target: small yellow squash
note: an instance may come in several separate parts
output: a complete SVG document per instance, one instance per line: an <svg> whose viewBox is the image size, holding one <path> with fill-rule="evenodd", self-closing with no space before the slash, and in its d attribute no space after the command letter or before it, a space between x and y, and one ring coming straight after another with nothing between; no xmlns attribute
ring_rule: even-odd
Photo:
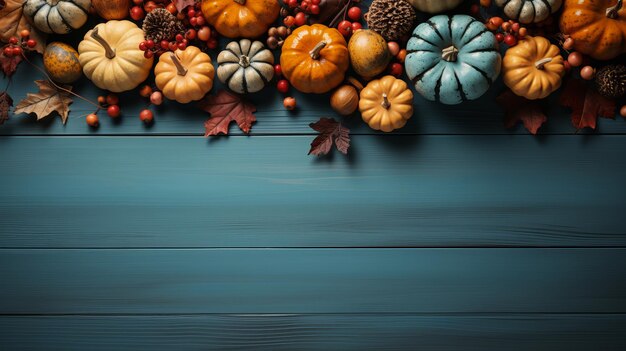
<svg viewBox="0 0 626 351"><path fill-rule="evenodd" d="M363 120L373 129L389 132L404 126L413 113L413 94L405 82L390 75L388 75L379 79L371 81L360 93L359 109Z"/></svg>
<svg viewBox="0 0 626 351"><path fill-rule="evenodd" d="M508 49L504 57L502 69L504 82L515 94L531 100L544 98L559 88L561 84L562 78L565 73L564 61L557 46L551 44L546 38L540 37L527 37L515 46Z"/></svg>
<svg viewBox="0 0 626 351"><path fill-rule="evenodd" d="M97 87L114 92L121 92L133 89L147 78L152 68L153 58L146 59L143 52L138 47L140 42L144 41L144 32L132 22L125 20L120 21L112 20L96 25L93 29L88 31L78 46L79 60L85 74Z"/></svg>
<svg viewBox="0 0 626 351"><path fill-rule="evenodd" d="M183 50L177 50L173 53L169 52L162 54L155 68L155 81L156 85L162 92L166 98L182 103L199 100L212 89L215 72L210 56L203 52L198 47L190 46Z"/></svg>

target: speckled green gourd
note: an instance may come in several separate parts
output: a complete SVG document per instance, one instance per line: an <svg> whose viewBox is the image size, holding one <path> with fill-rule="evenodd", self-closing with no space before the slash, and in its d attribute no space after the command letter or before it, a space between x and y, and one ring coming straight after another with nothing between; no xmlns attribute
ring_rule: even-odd
<svg viewBox="0 0 626 351"><path fill-rule="evenodd" d="M60 42L53 42L48 44L43 56L44 67L49 76L56 82L66 84L72 83L79 79L82 75L82 69L78 57L78 53L74 48L67 44Z"/></svg>

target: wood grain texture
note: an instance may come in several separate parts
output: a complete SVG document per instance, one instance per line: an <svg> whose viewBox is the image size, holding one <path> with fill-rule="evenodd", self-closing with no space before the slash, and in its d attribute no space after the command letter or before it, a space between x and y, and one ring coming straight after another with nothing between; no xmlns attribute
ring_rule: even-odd
<svg viewBox="0 0 626 351"><path fill-rule="evenodd" d="M622 216L626 203L626 159L622 156L626 139L618 136L554 136L539 140L520 136L427 136L380 137L355 136L351 156L320 159L305 156L311 137L285 137L223 138L208 142L200 137L136 137L62 138L28 137L0 138L0 164L6 166L0 175L0 248L288 247L382 247L603 246L626 246L626 233Z"/></svg>
<svg viewBox="0 0 626 351"><path fill-rule="evenodd" d="M512 351L522 350L545 351L559 350L578 351L599 350L616 351L626 349L626 318L622 315L521 315L473 316L366 315L332 315L202 315L180 316L68 316L0 317L0 342L5 350L41 350L45 349L64 350L186 350L335 350L340 351L359 350L460 350L500 351L504 349Z"/></svg>
<svg viewBox="0 0 626 351"><path fill-rule="evenodd" d="M0 314L187 313L551 313L626 313L626 249L257 249L73 250L0 250Z"/></svg>
<svg viewBox="0 0 626 351"><path fill-rule="evenodd" d="M84 117L95 110L93 106L79 99L75 99L67 124L63 125L58 117L36 122L34 118L23 114L12 116L10 120L0 127L0 135L23 135L78 134L91 135L114 134L153 134L204 135L203 122L209 115L196 108L193 103L185 105L169 102L155 109L156 123L148 128L138 119L139 111L147 106L147 101L139 96L136 90L121 95L122 118L114 122L101 111L101 127L95 131L86 125ZM503 112L494 99L504 88L499 79L497 84L484 96L478 100L450 106L428 101L415 93L415 114L405 127L393 133L397 134L529 134L523 127L510 130L504 129ZM322 117L332 117L339 118L329 106L329 95L301 94L292 89L291 95L297 98L299 109L290 113L283 108L281 95L272 86L259 93L249 96L258 109L256 114L258 121L252 128L252 134L288 134L299 133L315 134L308 125ZM539 132L543 134L575 134L576 130L571 123L568 110L558 106L558 92L546 104L549 121ZM9 92L16 103L30 92L35 91L34 79L42 79L40 74L24 64L16 74ZM596 133L615 134L626 134L626 123L621 117L617 121L600 119ZM82 79L75 87L76 91L95 101L98 95L106 93L95 88L92 83ZM381 134L370 129L356 115L345 120L354 133L369 134ZM242 134L234 124L231 128L231 134ZM222 87L217 81L214 91ZM586 130L582 133L593 132Z"/></svg>

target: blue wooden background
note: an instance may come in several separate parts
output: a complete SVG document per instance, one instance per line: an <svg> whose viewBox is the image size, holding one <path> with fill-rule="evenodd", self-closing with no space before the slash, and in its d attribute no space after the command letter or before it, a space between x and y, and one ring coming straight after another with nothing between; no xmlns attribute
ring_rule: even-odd
<svg viewBox="0 0 626 351"><path fill-rule="evenodd" d="M204 112L171 103L155 109L157 122L147 128L136 117L145 104L133 92L122 96L123 117L116 123L101 113L101 128L92 131L83 121L93 108L76 99L66 126L57 117L35 123L33 116L15 115L0 130L0 349L5 350L201 350L252 349L285 350L622 350L626 349L626 156L626 121L601 120L597 132L574 133L567 111L551 103L548 124L534 137L522 129L504 130L501 111L493 100L502 87L498 85L480 100L456 106L437 105L415 96L415 115L404 129L387 136L372 131L355 117L346 121L353 131L351 154L317 158L306 156L313 133L308 124L323 116L333 116L326 96L296 95L301 109L288 114L273 89L252 97L259 110L251 136L244 136L233 126L231 137L203 138ZM16 75L9 91L16 102L35 89L39 73L25 66ZM75 89L93 99L101 93L82 80Z"/></svg>

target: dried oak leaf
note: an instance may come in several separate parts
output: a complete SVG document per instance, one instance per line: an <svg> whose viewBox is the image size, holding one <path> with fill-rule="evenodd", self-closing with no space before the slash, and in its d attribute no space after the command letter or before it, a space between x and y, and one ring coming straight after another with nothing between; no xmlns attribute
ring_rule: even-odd
<svg viewBox="0 0 626 351"><path fill-rule="evenodd" d="M40 53L44 53L45 43L45 39L44 35L34 28L28 21L26 17L23 13L23 5L27 0L0 0L0 40L7 43L10 37L19 37L19 32L24 29L30 30L30 39L36 40L37 44L34 49Z"/></svg>
<svg viewBox="0 0 626 351"><path fill-rule="evenodd" d="M510 90L508 89L495 99L505 111L505 117L504 122L505 128L512 128L520 122L522 122L524 126L531 134L536 135L541 126L547 121L547 117L537 100L529 100L515 94Z"/></svg>
<svg viewBox="0 0 626 351"><path fill-rule="evenodd" d="M22 56L15 56L7 57L2 51L0 54L0 68L5 78L10 77L14 74L17 69L18 65L22 60Z"/></svg>
<svg viewBox="0 0 626 351"><path fill-rule="evenodd" d="M175 6L178 11L178 12L182 12L186 7L190 6L194 6L196 2L196 0L175 0L174 2Z"/></svg>
<svg viewBox="0 0 626 351"><path fill-rule="evenodd" d="M10 109L13 105L13 101L6 91L0 93L0 125L2 125L5 121L9 119L9 115Z"/></svg>
<svg viewBox="0 0 626 351"><path fill-rule="evenodd" d="M577 79L570 79L567 83L560 97L560 105L573 109L571 117L573 126L578 130L588 127L592 129L596 128L597 117L611 118L615 118L616 104L615 100L609 99L601 95L592 88L588 87L585 83Z"/></svg>
<svg viewBox="0 0 626 351"><path fill-rule="evenodd" d="M309 124L310 127L320 133L311 143L311 148L308 154L312 154L316 156L320 156L328 154L331 150L334 143L338 151L344 154L347 154L350 144L350 138L349 136L350 130L334 119L330 118L321 118L319 121Z"/></svg>
<svg viewBox="0 0 626 351"><path fill-rule="evenodd" d="M229 126L232 121L236 122L241 130L245 133L249 133L252 126L256 119L253 113L257 110L253 104L242 99L240 96L225 90L221 90L215 95L210 95L201 100L199 104L200 108L210 113L210 117L204 122L205 130L205 136L210 136L222 134L228 135Z"/></svg>
<svg viewBox="0 0 626 351"><path fill-rule="evenodd" d="M69 105L73 102L72 99L68 93L56 88L49 80L36 80L35 82L39 87L39 93L28 93L26 98L20 101L16 107L14 113L31 113L35 114L38 120L42 119L56 112L61 118L64 124L66 123L70 109ZM63 87L69 90L72 87Z"/></svg>

